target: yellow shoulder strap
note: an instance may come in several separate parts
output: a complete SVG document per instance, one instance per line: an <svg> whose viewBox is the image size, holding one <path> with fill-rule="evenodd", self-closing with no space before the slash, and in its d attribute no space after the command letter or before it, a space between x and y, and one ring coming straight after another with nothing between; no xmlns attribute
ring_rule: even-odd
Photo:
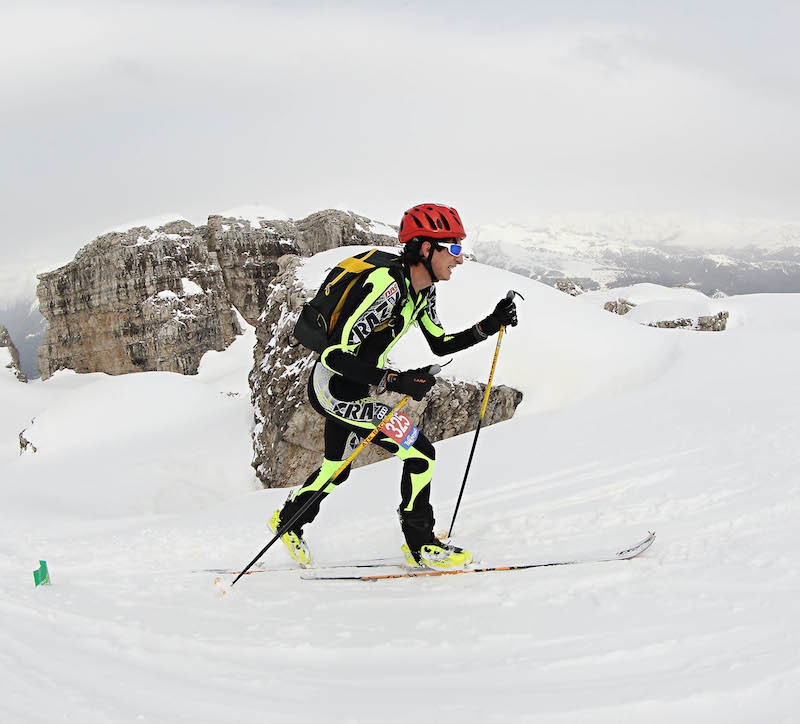
<svg viewBox="0 0 800 724"><path fill-rule="evenodd" d="M353 257L348 258L339 263L338 267L342 269L341 273L325 286L325 296L329 295L332 289L346 274L351 273L359 274L372 269L376 266L366 261L378 248L373 248L361 258ZM352 282L347 288L344 297L352 286Z"/></svg>

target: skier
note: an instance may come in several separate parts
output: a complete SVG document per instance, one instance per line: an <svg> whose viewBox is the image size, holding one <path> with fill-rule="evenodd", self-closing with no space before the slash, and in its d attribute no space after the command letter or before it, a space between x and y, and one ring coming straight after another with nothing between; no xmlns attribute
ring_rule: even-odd
<svg viewBox="0 0 800 724"><path fill-rule="evenodd" d="M325 488L325 493L280 537L293 559L305 567L313 561L303 535L303 528L316 518L321 501L349 476L349 466L330 484L330 477L364 437L371 433L390 407L370 395L371 386L379 393L392 390L421 401L437 382L426 368L398 371L384 368L390 349L416 322L434 354L441 356L461 351L497 333L501 327L518 324L514 300L503 298L486 318L464 331L450 335L442 329L436 310L436 283L449 280L455 268L463 263L461 241L467 236L456 209L428 202L405 211L398 231L402 251L395 266L375 268L356 283L330 336L329 346L322 352L311 373L308 390L311 406L325 417L323 462L271 517L269 527L277 534L282 522L291 520L315 491ZM456 568L472 562L471 552L436 539L434 532L434 515L429 499L435 455L433 444L402 415L403 425L389 433L390 424L373 438L373 442L402 460L401 501L398 513L406 543L401 547L407 562L411 567Z"/></svg>

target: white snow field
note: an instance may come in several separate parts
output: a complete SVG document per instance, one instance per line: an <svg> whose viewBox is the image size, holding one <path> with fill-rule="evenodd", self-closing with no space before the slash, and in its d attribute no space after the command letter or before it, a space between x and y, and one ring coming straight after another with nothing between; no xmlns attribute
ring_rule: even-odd
<svg viewBox="0 0 800 724"><path fill-rule="evenodd" d="M243 567L269 539L265 523L288 491L260 489L249 465L252 415L246 378L252 363L252 329L223 353L208 353L196 377L151 372L119 377L62 372L45 382L19 383L0 365L0 465L3 503L0 512L0 720L5 724L340 722L732 723L800 722L800 637L798 633L800 496L798 401L800 397L800 295L764 295L710 301L650 286L625 292L681 316L688 307L729 310L729 331L712 333L650 328L602 310L601 300L575 299L522 277L468 262L438 291L444 327L455 332L487 314L510 287L521 291L520 324L504 337L495 382L517 385L526 397L512 421L483 428L454 530L454 541L472 549L483 564L520 563L626 548L654 529L657 541L634 560L522 571L382 581L303 581L283 549L273 547L261 562L273 571L243 577L225 596L204 567ZM318 563L398 555L402 540L397 521L399 464L394 460L357 470L329 499L306 535ZM473 434L440 442L432 492L440 531L448 528ZM495 346L496 337L456 357L446 373L486 380ZM398 345L393 362L401 368L436 361L416 334ZM306 272L316 277L342 255L340 250L310 260ZM39 558L48 562L53 585L34 588L32 572ZM18 434L22 429L38 452L18 455Z"/></svg>

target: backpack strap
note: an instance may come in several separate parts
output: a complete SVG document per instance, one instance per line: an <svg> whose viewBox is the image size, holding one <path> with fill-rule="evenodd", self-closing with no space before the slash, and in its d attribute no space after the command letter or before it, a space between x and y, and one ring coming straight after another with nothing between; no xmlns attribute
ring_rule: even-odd
<svg viewBox="0 0 800 724"><path fill-rule="evenodd" d="M362 277L358 275L353 277L344 290L339 299L336 306L331 314L330 323L330 331L334 330L336 327L343 308L349 294L354 286ZM362 271L375 268L371 265L367 265ZM330 285L327 286L325 294L328 294ZM337 279L341 278L341 274Z"/></svg>
<svg viewBox="0 0 800 724"><path fill-rule="evenodd" d="M337 274L321 288L319 293L334 297L338 290L338 296L335 300L335 306L331 312L328 327L323 326L326 334L331 334L338 326L344 312L348 312L351 299L351 292L360 284L364 283L370 272L380 268L385 268L397 285L401 293L401 299L389 319L375 327L374 331L379 331L396 326L398 315L397 310L407 299L407 289L404 270L399 258L395 255L380 251L377 247L368 251L343 260L336 265ZM343 289L337 290L336 285L346 281L346 285Z"/></svg>
<svg viewBox="0 0 800 724"><path fill-rule="evenodd" d="M378 248L374 248L359 257L351 257L344 260L337 265L342 271L332 280L325 286L324 292L327 297L330 294L333 287L346 275L350 273L358 275L376 268L375 264L366 261ZM343 296L346 296L352 288L353 284L359 277L357 275L354 280L348 285ZM337 306L337 311L340 311L340 306ZM331 328L335 327L332 323Z"/></svg>
<svg viewBox="0 0 800 724"><path fill-rule="evenodd" d="M401 261L398 258L398 261L389 265L389 272L399 287L401 294L400 300L397 303L391 317L379 327L382 329L388 327L394 327L402 315L398 312L408 300L408 291L405 270Z"/></svg>

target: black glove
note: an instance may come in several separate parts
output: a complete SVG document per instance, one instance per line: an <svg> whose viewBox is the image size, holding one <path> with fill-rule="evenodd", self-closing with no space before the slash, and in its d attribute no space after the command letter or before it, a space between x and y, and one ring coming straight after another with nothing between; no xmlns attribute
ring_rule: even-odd
<svg viewBox="0 0 800 724"><path fill-rule="evenodd" d="M419 401L433 388L436 383L436 378L428 371L428 367L400 372L388 371L384 377L383 386L387 390L401 393L406 395L410 395L414 400Z"/></svg>
<svg viewBox="0 0 800 724"><path fill-rule="evenodd" d="M478 324L480 330L484 335L488 336L498 333L501 326L516 326L518 322L517 315L516 306L513 299L503 298L496 306L493 312Z"/></svg>

